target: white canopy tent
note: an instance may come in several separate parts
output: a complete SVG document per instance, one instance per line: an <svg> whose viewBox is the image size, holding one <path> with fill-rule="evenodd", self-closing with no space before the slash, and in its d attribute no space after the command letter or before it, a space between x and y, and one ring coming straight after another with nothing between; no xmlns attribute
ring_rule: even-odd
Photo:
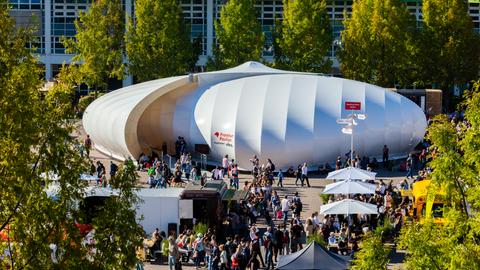
<svg viewBox="0 0 480 270"><path fill-rule="evenodd" d="M320 209L320 213L326 215L337 215L344 214L348 215L353 214L378 214L377 206L373 204L366 203L355 200L349 199L344 199L346 200L339 201L324 205L322 205Z"/></svg>
<svg viewBox="0 0 480 270"><path fill-rule="evenodd" d="M342 181L326 185L325 190L321 193L326 194L374 194L375 192L376 186L373 184L371 184L359 181L351 180L344 180L346 181Z"/></svg>
<svg viewBox="0 0 480 270"><path fill-rule="evenodd" d="M327 175L326 179L345 180L349 179L354 180L375 180L376 173L353 167L348 167L343 169L342 169L331 172Z"/></svg>

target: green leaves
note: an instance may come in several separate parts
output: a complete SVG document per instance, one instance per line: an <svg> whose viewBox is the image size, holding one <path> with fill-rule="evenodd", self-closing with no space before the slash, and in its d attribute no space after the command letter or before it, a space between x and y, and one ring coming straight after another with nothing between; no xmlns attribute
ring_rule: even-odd
<svg viewBox="0 0 480 270"><path fill-rule="evenodd" d="M419 47L421 52L419 62L424 80L430 83L437 83L441 88L449 91L455 84L460 85L464 84L476 78L479 69L480 59L480 39L473 29L473 23L471 18L468 13L465 1L459 0L452 0L448 1L440 0L424 0L422 12L423 14L423 21L422 42Z"/></svg>
<svg viewBox="0 0 480 270"><path fill-rule="evenodd" d="M387 269L387 265L389 261L388 256L390 249L383 244L381 235L373 234L374 233L369 233L364 236L362 243L362 247L360 251L355 254L355 258L352 263L352 269L357 270L384 269Z"/></svg>
<svg viewBox="0 0 480 270"><path fill-rule="evenodd" d="M97 248L97 254L104 257L90 257L86 255L92 250L82 244L83 240L76 223L83 217L77 205L83 198L83 191L87 183L79 180L79 175L88 171L88 162L80 154L77 147L80 142L72 136L74 129L72 100L75 88L80 82L83 75L80 67L64 65L53 86L47 93L39 92L43 82L36 58L24 46L30 38L29 30L15 29L15 23L9 16L5 5L0 4L0 207L0 234L8 234L8 241L0 240L0 254L9 249L9 255L0 260L0 268L21 269L131 269L136 262L135 249L138 245L142 232L135 219L135 210L132 206L137 200L133 189L136 178L131 161L119 174L120 176L115 186L121 193L107 208L116 219L103 219L92 225L98 229L98 243L110 237L114 242L108 242L108 248L100 244ZM56 179L50 179L48 175L57 175ZM106 213L103 218L111 218Z"/></svg>
<svg viewBox="0 0 480 270"><path fill-rule="evenodd" d="M446 194L444 208L445 223L440 225L428 220L424 223L411 224L404 228L400 240L400 247L407 249L408 254L406 262L408 269L480 269L480 260L477 255L480 250L480 219L479 215L480 205L480 184L478 175L480 175L480 155L478 154L480 142L478 134L480 123L477 118L480 113L480 94L476 83L477 90L466 94L466 105L465 117L468 122L468 127L462 123L453 123L445 116L439 116L433 119L433 123L428 128L428 138L431 142L432 160L429 164L433 171L429 176L436 190L443 189Z"/></svg>
<svg viewBox="0 0 480 270"><path fill-rule="evenodd" d="M82 64L80 65L79 70L86 84L91 87L107 88L106 80L110 78L123 79L125 75L125 66L123 62L124 54L124 46L125 18L121 0L99 0L93 2L88 12L81 14L75 25L77 32L76 39L64 40L66 52L75 54L73 60Z"/></svg>
<svg viewBox="0 0 480 270"><path fill-rule="evenodd" d="M253 0L229 0L222 8L220 14L220 20L215 22L215 28L218 46L214 51L214 57L208 65L209 69L222 69L236 66L248 61L257 61L261 58L264 42L264 35L260 24L257 18L257 13L255 9Z"/></svg>
<svg viewBox="0 0 480 270"><path fill-rule="evenodd" d="M291 70L307 72L326 73L330 72L332 62L327 55L332 43L332 38L330 22L326 8L326 0L295 0L297 1L284 0L284 11L283 20L277 31L277 35L276 42L280 50L275 51L275 66Z"/></svg>
<svg viewBox="0 0 480 270"><path fill-rule="evenodd" d="M178 75L182 75L189 71L195 64L201 51L195 51L193 45L190 41L190 34L185 25L181 8L177 0L165 0L161 1L151 0L140 0L135 2L135 25L130 21L128 25L127 40L127 52L130 62L128 71L140 81L144 81Z"/></svg>
<svg viewBox="0 0 480 270"><path fill-rule="evenodd" d="M361 0L353 2L351 17L344 20L345 30L341 32L342 49L339 55L342 73L348 78L367 82L386 87L392 87L398 83L405 85L411 83L411 70L413 58L415 27L415 20L408 12L405 4L398 0Z"/></svg>
<svg viewBox="0 0 480 270"><path fill-rule="evenodd" d="M131 269L137 261L136 255L136 249L141 246L144 233L142 227L137 224L135 210L132 206L136 205L139 200L135 192L136 181L137 177L134 164L132 160L127 160L119 169L114 182L110 184L118 192L118 196L112 196L107 199L104 206L100 210L97 216L92 222L95 230L94 237L95 244L92 246L97 250L92 256L91 267L97 269Z"/></svg>

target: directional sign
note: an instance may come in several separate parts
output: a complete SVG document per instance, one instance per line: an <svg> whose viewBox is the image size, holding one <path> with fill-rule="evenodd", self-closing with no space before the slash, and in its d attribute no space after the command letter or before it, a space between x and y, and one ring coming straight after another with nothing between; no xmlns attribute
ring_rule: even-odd
<svg viewBox="0 0 480 270"><path fill-rule="evenodd" d="M357 118L360 120L365 120L366 119L366 115L364 114L357 114Z"/></svg>
<svg viewBox="0 0 480 270"><path fill-rule="evenodd" d="M342 128L342 133L347 134L352 134L352 126L349 126Z"/></svg>
<svg viewBox="0 0 480 270"><path fill-rule="evenodd" d="M345 124L350 124L352 123L352 119L337 119L336 122L338 124L342 124L347 125Z"/></svg>
<svg viewBox="0 0 480 270"><path fill-rule="evenodd" d="M361 102L347 102L349 101L345 102L345 110L361 110Z"/></svg>

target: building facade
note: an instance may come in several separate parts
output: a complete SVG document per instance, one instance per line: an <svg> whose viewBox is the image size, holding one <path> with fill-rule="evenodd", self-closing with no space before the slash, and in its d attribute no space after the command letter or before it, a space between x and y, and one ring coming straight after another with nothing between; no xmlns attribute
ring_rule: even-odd
<svg viewBox="0 0 480 270"><path fill-rule="evenodd" d="M40 56L40 61L45 67L45 77L48 81L54 77L62 63L71 61L72 55L66 54L61 41L62 37L73 37L76 33L74 22L80 13L88 10L92 0L9 0L13 16L19 25L36 25L38 39L32 45ZM215 43L214 20L219 18L221 8L228 0L180 0L185 20L190 25L192 39L201 37L203 49L198 63L201 67L212 54L212 49ZM276 18L281 19L283 14L283 0L256 0L256 6L266 39L263 57L267 60L272 60L273 56L272 39L271 31ZM336 55L343 26L344 12L351 13L353 0L329 0L327 10L332 22L332 32L334 40L329 55L333 60L334 68L338 68L339 64ZM480 33L480 0L469 0L468 9L476 31ZM422 0L404 0L410 13L414 15L419 23L422 19ZM128 15L134 17L134 0L123 0L124 9ZM128 78L122 82L124 86L132 84L132 79Z"/></svg>

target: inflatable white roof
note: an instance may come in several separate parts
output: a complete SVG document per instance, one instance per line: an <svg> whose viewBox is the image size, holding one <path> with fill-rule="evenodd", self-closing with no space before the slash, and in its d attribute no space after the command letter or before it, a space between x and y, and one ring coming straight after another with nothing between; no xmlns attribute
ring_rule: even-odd
<svg viewBox="0 0 480 270"><path fill-rule="evenodd" d="M345 102L360 102L360 109L354 112L366 114L368 118L355 127L354 141L356 153L362 156L380 156L384 144L388 145L391 155L405 155L423 139L426 126L426 120L422 110L409 99L389 90L365 83L315 74L285 71L270 68L256 62L248 62L237 67L221 71L202 73L161 79L130 86L107 94L94 101L86 110L83 120L85 129L92 139L96 148L117 159L137 158L141 152L148 153L154 149L160 149L163 142L167 143L169 153L174 153L174 143L178 135L184 137L188 145L187 150L193 152L195 145L208 145L210 152L209 160L220 160L226 153L245 169L250 167L248 160L254 153L262 159L271 158L279 169L303 162L317 164L334 161L337 156L342 156L350 150L350 137L343 134L336 120L353 112L345 109Z"/></svg>

